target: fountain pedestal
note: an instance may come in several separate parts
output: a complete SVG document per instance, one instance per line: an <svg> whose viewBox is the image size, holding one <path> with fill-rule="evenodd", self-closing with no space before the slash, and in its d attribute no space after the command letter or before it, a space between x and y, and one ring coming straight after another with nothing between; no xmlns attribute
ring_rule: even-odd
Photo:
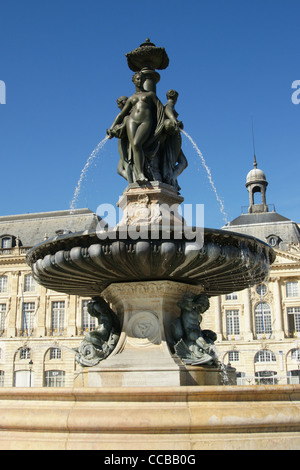
<svg viewBox="0 0 300 470"><path fill-rule="evenodd" d="M214 367L203 367L187 366L174 355L168 345L172 343L170 336L170 324L181 314L177 303L187 291L197 295L203 291L202 287L169 281L148 281L146 282L116 283L110 285L102 294L106 301L110 302L113 309L118 315L123 325L119 341L111 355L97 366L82 369L76 373L75 386L84 387L170 386L191 385L221 385L220 370Z"/></svg>
<svg viewBox="0 0 300 470"><path fill-rule="evenodd" d="M162 225L169 227L176 225L184 226L184 221L180 213L180 205L184 199L172 186L163 183L159 181L151 181L144 185L133 183L128 186L123 193L117 204L123 211L123 217L117 227L122 227L135 228L138 226L157 228Z"/></svg>

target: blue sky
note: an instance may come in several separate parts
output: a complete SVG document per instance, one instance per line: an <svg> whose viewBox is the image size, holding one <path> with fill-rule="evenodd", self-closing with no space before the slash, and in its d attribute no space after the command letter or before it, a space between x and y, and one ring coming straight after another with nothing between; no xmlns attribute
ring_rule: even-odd
<svg viewBox="0 0 300 470"><path fill-rule="evenodd" d="M81 171L94 147L102 140L117 114L116 98L124 94L130 96L134 89L125 54L139 46L148 37L158 46L165 47L170 59L170 67L160 72L161 78L156 93L164 103L166 91L172 87L179 92L177 110L186 130L196 142L205 159L230 221L241 213L241 206L249 205L245 184L246 175L253 166L253 155L251 121L253 116L258 167L264 170L268 179L267 202L275 204L277 212L300 223L299 169L300 141L299 136L300 106L292 103L292 82L300 79L299 34L300 0L191 0L113 1L91 0L2 0L1 5L0 55L1 59L0 78L6 85L6 105L0 105L1 194L0 215L68 209ZM115 203L127 184L116 172L118 160L117 143L115 139L108 142L95 160L83 182L76 207L88 207L95 211L100 203ZM225 222L200 159L185 136L182 146L190 164L178 181L186 203L205 203L205 226L220 228Z"/></svg>

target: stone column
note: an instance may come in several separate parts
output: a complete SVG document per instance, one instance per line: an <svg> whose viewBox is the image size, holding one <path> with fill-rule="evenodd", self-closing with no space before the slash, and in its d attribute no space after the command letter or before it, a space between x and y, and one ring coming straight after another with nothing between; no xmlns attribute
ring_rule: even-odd
<svg viewBox="0 0 300 470"><path fill-rule="evenodd" d="M222 315L221 300L221 296L217 296L216 298L215 296L215 325L217 337L217 341L222 341L223 337L222 332Z"/></svg>
<svg viewBox="0 0 300 470"><path fill-rule="evenodd" d="M8 337L16 335L17 329L21 329L21 325L17 325L18 299L18 289L20 272L16 271L11 273L8 282L10 282L9 291L10 298L9 301L9 306L10 308L8 317L7 334Z"/></svg>
<svg viewBox="0 0 300 470"><path fill-rule="evenodd" d="M37 311L37 317L36 326L37 330L36 332L36 336L45 336L46 334L46 290L43 286L39 286L39 297L36 298L39 303Z"/></svg>
<svg viewBox="0 0 300 470"><path fill-rule="evenodd" d="M274 297L274 311L275 329L274 333L275 335L275 339L283 339L284 337L283 321L282 308L281 297L280 282L279 284L280 279L281 278L277 277L272 279L274 287L273 289Z"/></svg>
<svg viewBox="0 0 300 470"><path fill-rule="evenodd" d="M253 340L252 318L250 291L249 287L242 292L242 294L244 305L244 326L243 339L247 341L249 341Z"/></svg>
<svg viewBox="0 0 300 470"><path fill-rule="evenodd" d="M67 332L67 336L75 336L76 334L76 316L77 304L77 300L76 296L68 296L67 303L68 306L67 311L67 315L66 322L67 326L66 328Z"/></svg>

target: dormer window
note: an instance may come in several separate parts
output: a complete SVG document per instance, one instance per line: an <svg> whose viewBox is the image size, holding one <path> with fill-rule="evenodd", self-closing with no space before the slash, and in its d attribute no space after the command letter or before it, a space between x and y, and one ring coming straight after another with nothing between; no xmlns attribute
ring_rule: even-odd
<svg viewBox="0 0 300 470"><path fill-rule="evenodd" d="M266 238L267 242L270 246L274 248L279 246L279 244L281 240L277 235L272 234L267 237Z"/></svg>
<svg viewBox="0 0 300 470"><path fill-rule="evenodd" d="M4 249L8 249L12 247L12 241L11 237L3 237L1 241L1 247Z"/></svg>
<svg viewBox="0 0 300 470"><path fill-rule="evenodd" d="M8 249L12 248L16 246L16 244L20 245L20 240L16 237L13 235L8 234L4 234L0 236L0 248L4 249ZM17 242L18 240L18 244Z"/></svg>

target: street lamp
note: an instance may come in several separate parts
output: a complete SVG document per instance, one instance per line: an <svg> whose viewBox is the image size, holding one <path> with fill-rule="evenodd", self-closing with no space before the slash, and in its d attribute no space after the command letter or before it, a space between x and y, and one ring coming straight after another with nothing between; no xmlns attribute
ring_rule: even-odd
<svg viewBox="0 0 300 470"><path fill-rule="evenodd" d="M29 362L30 369L29 367L30 374L29 379L29 387L33 386L32 385L32 376L31 378L32 370L33 362L31 359Z"/></svg>

